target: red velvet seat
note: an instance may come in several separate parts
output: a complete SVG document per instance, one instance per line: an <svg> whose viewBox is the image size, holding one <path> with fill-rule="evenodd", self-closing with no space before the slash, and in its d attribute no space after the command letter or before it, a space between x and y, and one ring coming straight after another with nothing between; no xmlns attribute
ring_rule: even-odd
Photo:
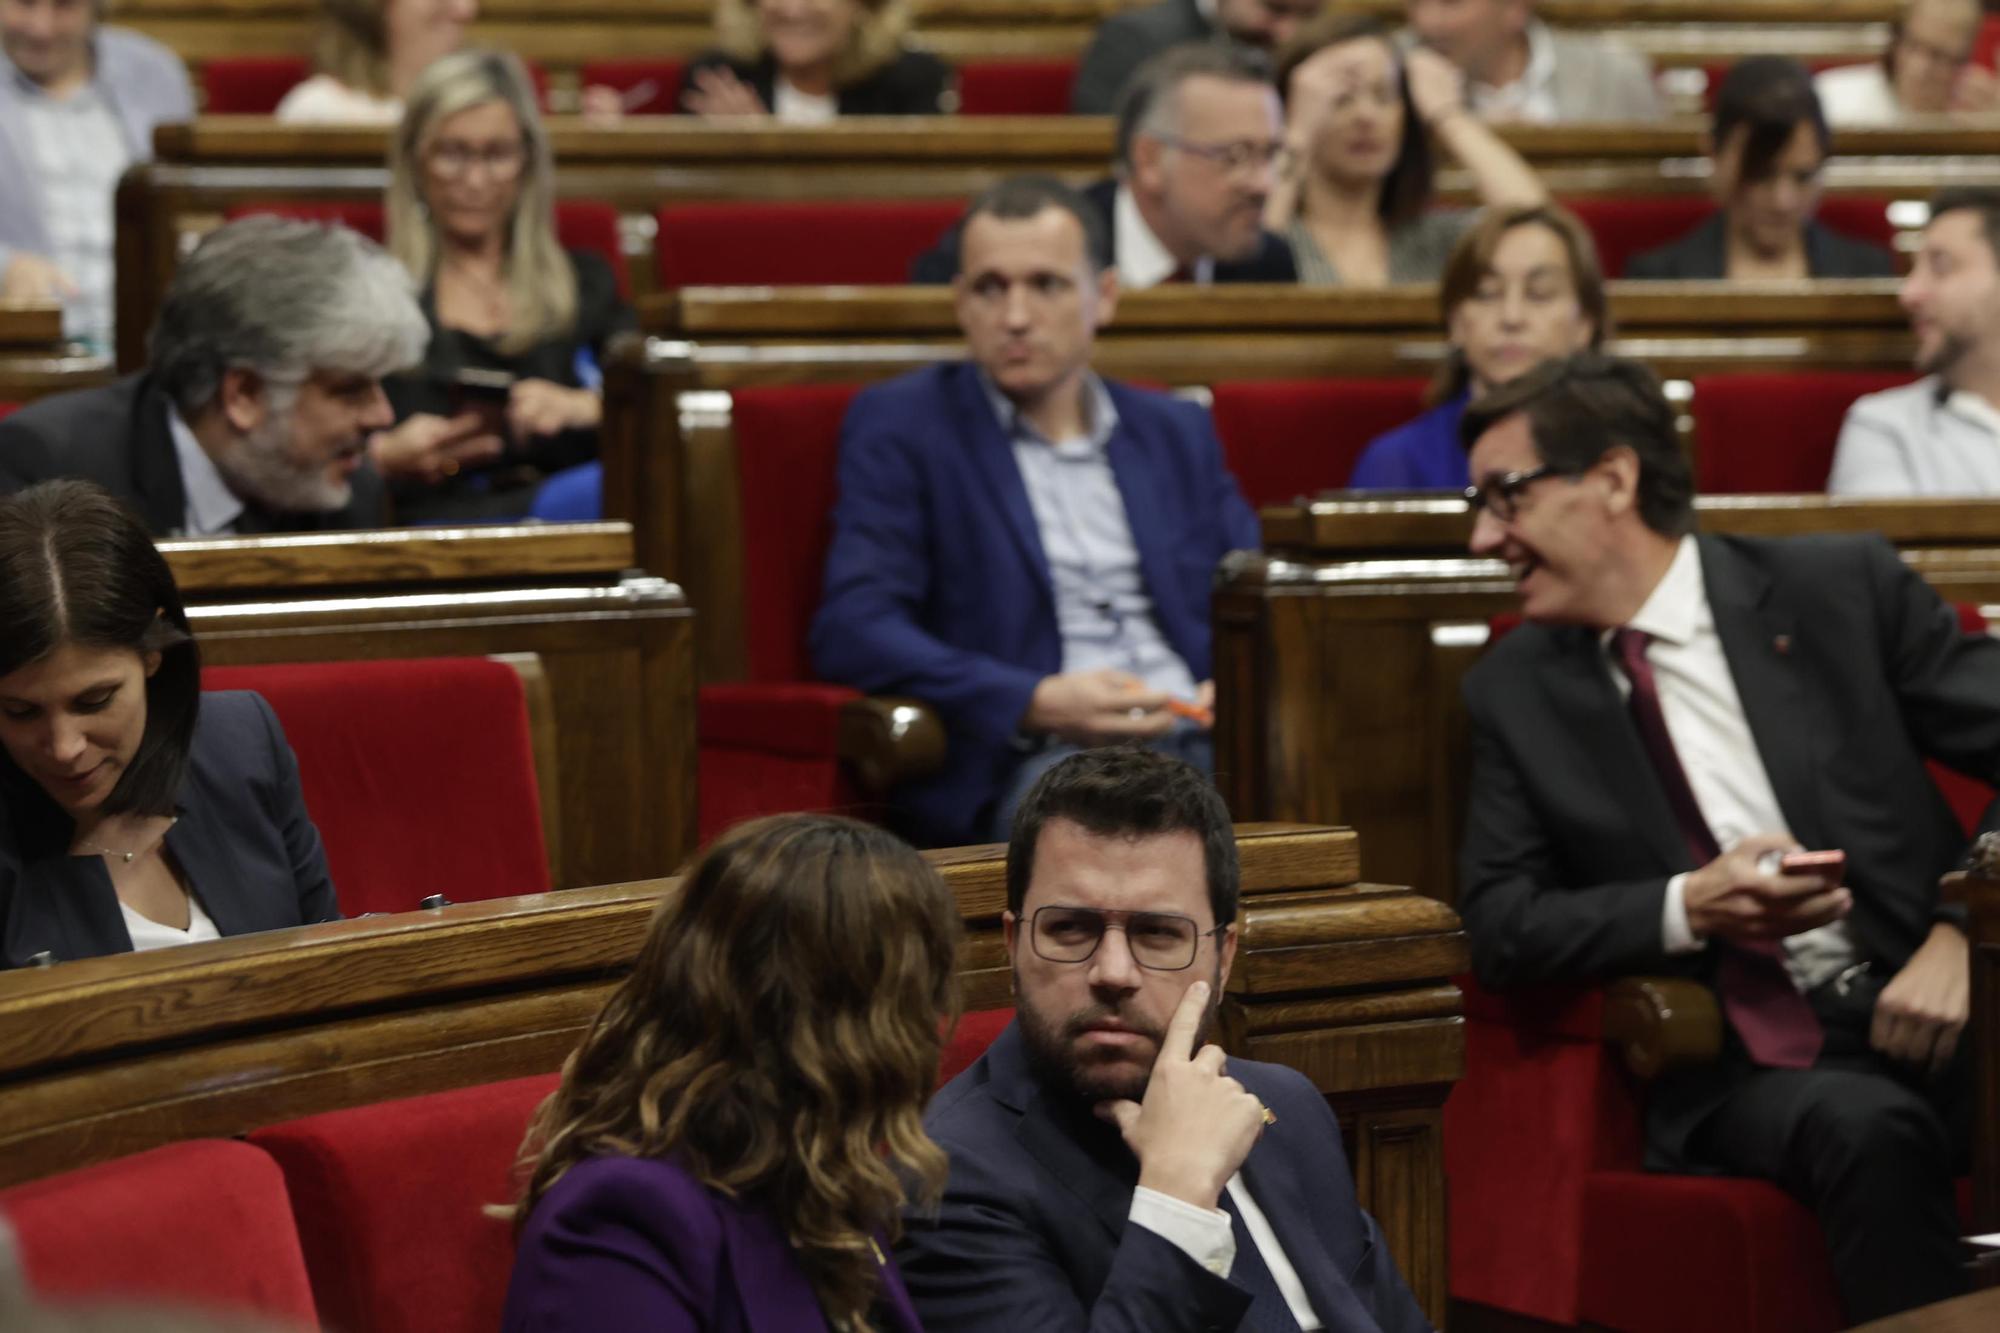
<svg viewBox="0 0 2000 1333"><path fill-rule="evenodd" d="M1011 1008L967 1012L962 1015L942 1054L939 1082L940 1087L976 1061L1012 1020L1015 1011Z"/></svg>
<svg viewBox="0 0 2000 1333"><path fill-rule="evenodd" d="M1222 382L1212 386L1212 414L1228 465L1252 506L1287 504L1298 497L1345 486L1362 452L1375 437L1418 416L1423 410L1423 380L1323 380Z"/></svg>
<svg viewBox="0 0 2000 1333"><path fill-rule="evenodd" d="M621 293L630 296L630 279L620 240L618 210L611 204L593 200L557 200L555 207L555 226L559 242L566 248L598 254L610 265ZM379 200L289 200L275 199L232 206L225 215L228 220L260 214L334 223L356 231L380 244L386 241L386 217L384 205Z"/></svg>
<svg viewBox="0 0 2000 1333"><path fill-rule="evenodd" d="M671 114L677 111L676 98L686 63L681 59L642 58L589 61L579 66L579 82L582 87L601 86L613 88L626 98L623 109L627 115Z"/></svg>
<svg viewBox="0 0 2000 1333"><path fill-rule="evenodd" d="M205 1139L183 1142L0 1191L0 1215L13 1230L29 1286L52 1304L67 1299L120 1300L146 1304L185 1304L268 1317L306 1328L317 1328L315 1306L283 1176L268 1154L243 1143Z"/></svg>
<svg viewBox="0 0 2000 1333"><path fill-rule="evenodd" d="M510 1224L483 1214L484 1205L510 1203L519 1195L515 1161L531 1111L557 1086L558 1075L547 1074L313 1116L256 1131L249 1138L281 1165L294 1205L298 1234L320 1312L330 1327L384 1333L485 1333L498 1327L512 1258Z"/></svg>
<svg viewBox="0 0 2000 1333"><path fill-rule="evenodd" d="M206 689L255 689L271 703L298 758L306 805L320 831L343 913L413 910L430 894L466 901L546 891L550 886L531 736L522 683L514 668L482 657L214 667L203 672Z"/></svg>
<svg viewBox="0 0 2000 1333"><path fill-rule="evenodd" d="M859 385L741 389L733 393L733 419L741 503L744 626L747 673L745 681L704 685L699 694L701 832L704 839L745 818L782 811L838 809L851 805L856 795L839 768L837 746L840 708L859 694L850 688L812 682L805 638L820 597L823 565L830 538L840 424Z"/></svg>
<svg viewBox="0 0 2000 1333"><path fill-rule="evenodd" d="M746 201L668 206L658 212L656 275L661 288L701 285L897 285L906 282L913 259L930 249L957 220L964 206L956 200L845 200L800 202Z"/></svg>
<svg viewBox="0 0 2000 1333"><path fill-rule="evenodd" d="M1791 372L1746 372L1699 376L1693 379L1697 490L1707 494L1771 493L1786 494L1824 492L1842 421L1849 406L1861 396L1912 381L1913 372L1816 370Z"/></svg>
<svg viewBox="0 0 2000 1333"><path fill-rule="evenodd" d="M958 67L960 114L973 116L1068 115L1071 94L1078 62L1073 59L967 61Z"/></svg>
<svg viewBox="0 0 2000 1333"><path fill-rule="evenodd" d="M286 55L212 57L202 65L203 111L207 114L271 115L293 87L310 77L312 63L304 56ZM538 65L529 62L527 68L543 110L547 108L549 85L547 72Z"/></svg>
<svg viewBox="0 0 2000 1333"><path fill-rule="evenodd" d="M1624 273L1628 261L1635 255L1675 241L1706 219L1714 210L1714 202L1705 195L1668 195L1576 197L1563 200L1593 234L1604 274L1615 277ZM1887 217L1888 197L1843 194L1823 197L1817 218L1828 227L1854 239L1892 248L1896 230Z"/></svg>

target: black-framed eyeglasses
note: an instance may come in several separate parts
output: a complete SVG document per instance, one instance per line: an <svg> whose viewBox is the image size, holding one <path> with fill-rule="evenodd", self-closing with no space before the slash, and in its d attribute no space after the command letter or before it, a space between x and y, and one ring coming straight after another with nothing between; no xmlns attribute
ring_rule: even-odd
<svg viewBox="0 0 2000 1333"><path fill-rule="evenodd" d="M1558 473L1556 466L1546 463L1535 468L1491 476L1479 483L1465 488L1463 497L1475 515L1482 511L1489 512L1502 523L1512 522L1518 511L1518 501L1527 488L1535 482Z"/></svg>
<svg viewBox="0 0 2000 1333"><path fill-rule="evenodd" d="M1092 958L1108 929L1122 929L1134 961L1150 970L1175 971L1187 969L1195 960L1201 939L1227 930L1226 924L1202 931L1194 919L1175 913L1111 911L1061 905L1047 905L1036 910L1029 922L1030 945L1038 957L1057 963L1080 963Z"/></svg>
<svg viewBox="0 0 2000 1333"><path fill-rule="evenodd" d="M1197 142L1172 135L1158 135L1162 140L1181 150L1214 162L1225 171L1234 173L1252 169L1259 170L1284 160L1289 150L1282 140L1257 141L1253 140L1240 140L1217 144Z"/></svg>

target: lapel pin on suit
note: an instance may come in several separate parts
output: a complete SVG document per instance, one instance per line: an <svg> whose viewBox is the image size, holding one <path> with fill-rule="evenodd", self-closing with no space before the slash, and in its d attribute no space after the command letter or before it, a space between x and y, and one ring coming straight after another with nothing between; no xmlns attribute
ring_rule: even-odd
<svg viewBox="0 0 2000 1333"><path fill-rule="evenodd" d="M1792 646L1792 637L1788 634L1779 634L1774 637L1773 644L1775 651L1781 656L1789 654Z"/></svg>

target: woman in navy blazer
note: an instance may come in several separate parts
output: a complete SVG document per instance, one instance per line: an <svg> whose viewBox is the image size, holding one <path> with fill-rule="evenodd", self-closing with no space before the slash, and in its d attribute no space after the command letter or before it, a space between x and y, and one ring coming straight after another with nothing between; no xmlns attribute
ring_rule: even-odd
<svg viewBox="0 0 2000 1333"><path fill-rule="evenodd" d="M809 1333L812 1329L918 1333L919 1325L889 1251L908 1194L934 1208L946 1174L946 1158L925 1134L920 1116L938 1075L942 1022L956 1013L957 909L939 877L910 847L880 829L831 815L794 815L748 822L718 840L663 900L631 974L607 1002L530 1127L523 1155L534 1167L514 1216L520 1233L503 1322L504 1333Z"/></svg>
<svg viewBox="0 0 2000 1333"><path fill-rule="evenodd" d="M268 704L252 693L199 694L199 656L171 573L138 517L93 483L58 479L0 501L0 930L0 968L60 961L339 918L318 834L303 807L295 762Z"/></svg>

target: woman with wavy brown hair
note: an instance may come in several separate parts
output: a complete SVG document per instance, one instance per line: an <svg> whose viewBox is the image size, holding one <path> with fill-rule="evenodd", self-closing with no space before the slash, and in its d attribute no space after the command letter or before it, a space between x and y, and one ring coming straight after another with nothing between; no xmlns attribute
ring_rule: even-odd
<svg viewBox="0 0 2000 1333"><path fill-rule="evenodd" d="M910 847L878 828L834 816L795 814L745 823L713 844L662 903L631 974L607 1002L530 1127L522 1154L533 1170L514 1216L520 1234L503 1324L507 1333L801 1329L916 1331L919 1326L887 1247L906 1201L934 1204L946 1174L946 1156L925 1136L920 1114L938 1076L942 1022L956 1017L957 912L940 878Z"/></svg>

